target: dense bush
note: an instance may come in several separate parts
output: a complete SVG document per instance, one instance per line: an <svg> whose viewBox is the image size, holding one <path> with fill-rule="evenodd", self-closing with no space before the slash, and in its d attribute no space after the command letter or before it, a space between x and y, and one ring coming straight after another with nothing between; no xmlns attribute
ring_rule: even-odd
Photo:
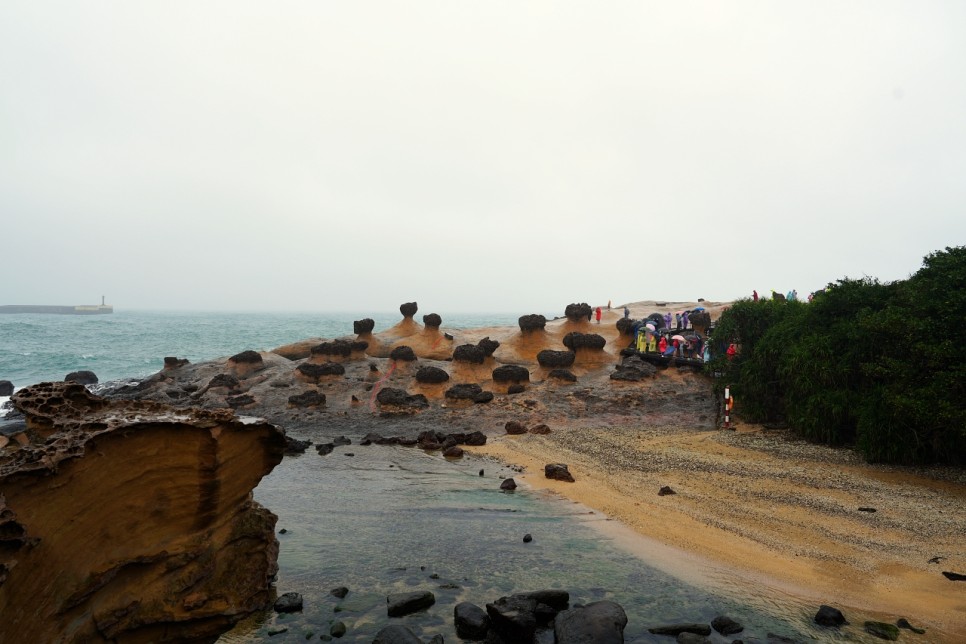
<svg viewBox="0 0 966 644"><path fill-rule="evenodd" d="M816 294L813 303L739 300L721 316L714 333L712 370L721 373L717 386L731 385L742 416L753 422L784 422L810 440L836 445L854 445L868 460L897 463L941 462L966 466L966 247L955 247L926 256L922 268L907 280L884 284L872 279L843 279ZM724 354L728 342L737 342L740 353L730 362Z"/></svg>

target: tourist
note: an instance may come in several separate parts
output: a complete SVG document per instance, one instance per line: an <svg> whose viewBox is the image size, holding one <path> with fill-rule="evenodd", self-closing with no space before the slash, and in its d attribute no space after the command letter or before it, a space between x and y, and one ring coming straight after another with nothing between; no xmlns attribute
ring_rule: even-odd
<svg viewBox="0 0 966 644"><path fill-rule="evenodd" d="M664 316L665 328L670 330L671 326L671 316L670 312L666 312Z"/></svg>
<svg viewBox="0 0 966 644"><path fill-rule="evenodd" d="M630 312L628 307L626 305L624 308L624 318L626 319L630 318L629 317Z"/></svg>
<svg viewBox="0 0 966 644"><path fill-rule="evenodd" d="M726 352L727 358L729 360L733 360L737 352L736 343L731 343L728 348Z"/></svg>
<svg viewBox="0 0 966 644"><path fill-rule="evenodd" d="M759 298L758 294L756 290L753 290L753 300L754 302L758 302Z"/></svg>
<svg viewBox="0 0 966 644"><path fill-rule="evenodd" d="M600 306L598 306L595 311L596 323L600 325L602 314L602 310Z"/></svg>
<svg viewBox="0 0 966 644"><path fill-rule="evenodd" d="M658 344L658 348L659 352L663 355L667 352L668 345L666 337L662 335Z"/></svg>
<svg viewBox="0 0 966 644"><path fill-rule="evenodd" d="M649 333L649 352L657 352L657 337L655 333Z"/></svg>
<svg viewBox="0 0 966 644"><path fill-rule="evenodd" d="M676 328L679 332L681 329L681 315L678 311L676 314L675 312L675 318Z"/></svg>
<svg viewBox="0 0 966 644"><path fill-rule="evenodd" d="M684 311L682 315L682 323L683 329L688 329L689 325L689 315L688 311Z"/></svg>
<svg viewBox="0 0 966 644"><path fill-rule="evenodd" d="M711 361L710 343L706 343L704 346L703 359L706 364Z"/></svg>

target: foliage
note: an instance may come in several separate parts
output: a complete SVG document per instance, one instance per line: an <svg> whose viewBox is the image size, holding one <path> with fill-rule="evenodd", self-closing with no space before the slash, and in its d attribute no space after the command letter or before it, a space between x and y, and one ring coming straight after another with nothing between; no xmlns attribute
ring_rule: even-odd
<svg viewBox="0 0 966 644"><path fill-rule="evenodd" d="M924 259L923 267L907 280L884 284L872 279L842 279L817 294L812 303L740 300L732 305L720 318L714 333L714 357L709 369L719 373L718 386L731 385L742 416L753 422L784 422L810 440L836 445L853 444L870 461L901 463L941 462L966 466L966 246L934 252ZM732 361L726 357L725 347L735 341L740 351Z"/></svg>

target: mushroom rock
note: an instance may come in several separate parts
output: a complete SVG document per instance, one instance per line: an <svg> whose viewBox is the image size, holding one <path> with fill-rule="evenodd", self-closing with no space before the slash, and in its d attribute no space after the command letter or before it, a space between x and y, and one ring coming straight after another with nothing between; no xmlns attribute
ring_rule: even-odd
<svg viewBox="0 0 966 644"><path fill-rule="evenodd" d="M538 314L529 314L519 317L518 322L521 332L526 333L545 329L547 320L546 320L545 316Z"/></svg>
<svg viewBox="0 0 966 644"><path fill-rule="evenodd" d="M573 322L588 321L592 315L593 309L588 303L571 303L565 307L565 317L569 320Z"/></svg>
<svg viewBox="0 0 966 644"><path fill-rule="evenodd" d="M630 318L621 318L616 323L616 327L620 335L633 338L634 332L634 326L640 322Z"/></svg>
<svg viewBox="0 0 966 644"><path fill-rule="evenodd" d="M423 322L425 327L438 329L442 323L441 316L435 313L431 313L423 316Z"/></svg>
<svg viewBox="0 0 966 644"><path fill-rule="evenodd" d="M321 378L329 376L341 376L345 374L345 368L342 364L330 362L319 365L306 362L297 367L295 375L298 380L313 383L318 383Z"/></svg>
<svg viewBox="0 0 966 644"><path fill-rule="evenodd" d="M509 382L514 383L528 382L530 375L528 370L524 367L516 365L503 365L493 370L492 377L495 382L505 383Z"/></svg>
<svg viewBox="0 0 966 644"><path fill-rule="evenodd" d="M568 348L574 351L581 349L602 350L606 344L606 339L599 335L591 333L587 334L576 332L569 332L563 339L563 344Z"/></svg>
<svg viewBox="0 0 966 644"><path fill-rule="evenodd" d="M339 362L348 359L351 355L353 351L353 342L346 340L334 340L320 343L311 348L309 362L316 364L322 364L328 362Z"/></svg>
<svg viewBox="0 0 966 644"><path fill-rule="evenodd" d="M537 355L537 360L539 365L543 367L554 368L564 368L572 366L575 360L576 354L572 351L559 351L550 349L541 351Z"/></svg>
<svg viewBox="0 0 966 644"><path fill-rule="evenodd" d="M257 352L253 350L247 350L230 357L227 362L228 371L237 377L243 379L260 370L265 366L261 355Z"/></svg>
<svg viewBox="0 0 966 644"><path fill-rule="evenodd" d="M453 360L457 362L464 362L474 364L483 364L486 357L484 350L477 345L467 344L456 346L453 353Z"/></svg>
<svg viewBox="0 0 966 644"><path fill-rule="evenodd" d="M409 362L416 361L417 357L411 346L401 345L392 349L389 356L391 360Z"/></svg>
<svg viewBox="0 0 966 644"><path fill-rule="evenodd" d="M228 410L175 409L158 403L141 401L110 401L87 392L83 385L72 383L40 383L17 392L12 398L13 406L25 415L27 442L13 450L9 445L0 457L0 535L0 605L4 606L0 640L31 642L52 641L212 641L236 622L271 605L270 581L277 572L278 543L273 532L277 518L250 498L255 485L281 461L285 447L285 436L277 427L263 422L242 423Z"/></svg>
<svg viewBox="0 0 966 644"><path fill-rule="evenodd" d="M445 392L445 397L452 400L470 400L475 403L483 403L490 402L493 398L493 394L484 390L477 384L458 384L451 387Z"/></svg>
<svg viewBox="0 0 966 644"><path fill-rule="evenodd" d="M408 302L400 305L399 309L404 318L413 318L418 310L417 302Z"/></svg>
<svg viewBox="0 0 966 644"><path fill-rule="evenodd" d="M417 371L415 377L417 382L423 384L436 384L443 383L449 380L450 376L446 371L440 368L431 366L421 366Z"/></svg>
<svg viewBox="0 0 966 644"><path fill-rule="evenodd" d="M98 379L94 372L87 370L72 372L67 374L64 379L65 382L71 382L83 385L98 384Z"/></svg>
<svg viewBox="0 0 966 644"><path fill-rule="evenodd" d="M164 357L164 365L163 370L166 371L177 369L190 363L188 359L182 359L172 356L168 357Z"/></svg>
<svg viewBox="0 0 966 644"><path fill-rule="evenodd" d="M428 407L428 402L425 396L421 394L410 395L405 390L389 387L380 390L375 398L379 402L382 413L387 415L402 414L411 414Z"/></svg>
<svg viewBox="0 0 966 644"><path fill-rule="evenodd" d="M492 340L487 336L480 340L476 345L482 350L485 357L491 357L493 354L500 345L499 341Z"/></svg>
<svg viewBox="0 0 966 644"><path fill-rule="evenodd" d="M350 359L359 359L364 358L369 345L367 341L362 340L350 341L351 354L350 352Z"/></svg>
<svg viewBox="0 0 966 644"><path fill-rule="evenodd" d="M353 322L353 332L357 335L361 335L370 334L374 330L375 324L374 320L370 318L365 318L361 320L357 320Z"/></svg>

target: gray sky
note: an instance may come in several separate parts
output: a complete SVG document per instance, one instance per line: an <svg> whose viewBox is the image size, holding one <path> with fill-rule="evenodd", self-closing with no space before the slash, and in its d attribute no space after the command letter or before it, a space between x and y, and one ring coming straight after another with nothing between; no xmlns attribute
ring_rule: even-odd
<svg viewBox="0 0 966 644"><path fill-rule="evenodd" d="M419 300L421 311L561 312L569 301L727 300L773 289L807 292L843 276L901 280L917 270L925 253L966 242L966 2L946 2L453 2L196 2L4 0L0 5L0 303L74 304L98 301L102 293L118 308L390 311L403 301Z"/></svg>

